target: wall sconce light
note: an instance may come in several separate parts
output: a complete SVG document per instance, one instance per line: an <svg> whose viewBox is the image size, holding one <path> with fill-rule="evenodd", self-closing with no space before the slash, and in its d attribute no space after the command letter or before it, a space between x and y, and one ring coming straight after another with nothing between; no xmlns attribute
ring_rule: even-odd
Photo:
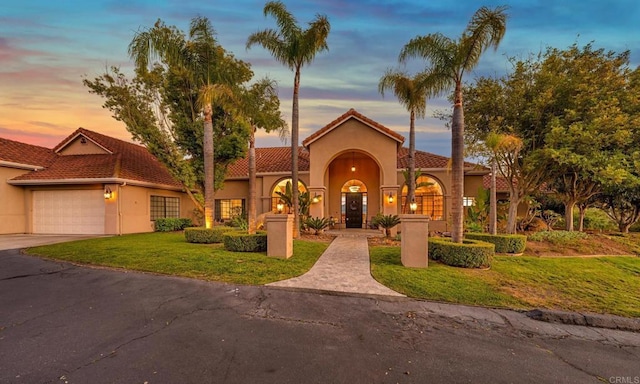
<svg viewBox="0 0 640 384"><path fill-rule="evenodd" d="M315 193L313 198L312 199L312 203L316 204L317 203L320 201L320 196L317 195L317 193Z"/></svg>
<svg viewBox="0 0 640 384"><path fill-rule="evenodd" d="M416 204L415 199L412 199L409 206L410 206L410 210L412 214L416 214L415 213L417 210L417 202Z"/></svg>
<svg viewBox="0 0 640 384"><path fill-rule="evenodd" d="M106 187L104 191L104 198L108 200L112 198L113 197L113 193L109 187Z"/></svg>
<svg viewBox="0 0 640 384"><path fill-rule="evenodd" d="M281 214L282 213L284 208L284 204L282 202L278 202L280 203L277 203L277 210L278 214Z"/></svg>
<svg viewBox="0 0 640 384"><path fill-rule="evenodd" d="M391 204L394 202L394 197L392 192L390 192L388 196L388 203Z"/></svg>

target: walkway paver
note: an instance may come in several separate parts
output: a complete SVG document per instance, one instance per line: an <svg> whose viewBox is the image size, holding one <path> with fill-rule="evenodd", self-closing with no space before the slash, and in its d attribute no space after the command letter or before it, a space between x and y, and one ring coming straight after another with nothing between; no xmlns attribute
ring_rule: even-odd
<svg viewBox="0 0 640 384"><path fill-rule="evenodd" d="M367 240L366 236L337 236L315 264L306 274L298 277L269 284L270 286L302 288L341 292L402 297L405 296L388 288L377 282L371 275Z"/></svg>

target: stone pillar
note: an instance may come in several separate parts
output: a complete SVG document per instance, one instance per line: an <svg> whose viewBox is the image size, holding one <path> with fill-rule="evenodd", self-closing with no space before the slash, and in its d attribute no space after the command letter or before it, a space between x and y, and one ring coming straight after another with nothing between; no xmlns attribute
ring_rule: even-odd
<svg viewBox="0 0 640 384"><path fill-rule="evenodd" d="M400 215L401 223L401 261L404 267L425 268L428 266L428 227L429 215L406 214L407 215Z"/></svg>
<svg viewBox="0 0 640 384"><path fill-rule="evenodd" d="M294 214L268 214L265 218L265 222L267 230L267 256L288 259L293 255L293 226Z"/></svg>
<svg viewBox="0 0 640 384"><path fill-rule="evenodd" d="M322 186L310 186L308 187L310 202L309 213L310 217L317 217L321 218L325 216L325 197L326 187ZM314 202L314 198L316 198L318 202Z"/></svg>

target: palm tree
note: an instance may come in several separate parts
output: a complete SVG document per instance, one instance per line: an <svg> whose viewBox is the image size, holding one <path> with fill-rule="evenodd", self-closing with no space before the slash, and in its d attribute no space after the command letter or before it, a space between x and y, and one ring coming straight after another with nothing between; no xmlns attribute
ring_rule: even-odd
<svg viewBox="0 0 640 384"><path fill-rule="evenodd" d="M215 65L219 55L219 47L214 37L215 32L208 19L202 17L198 17L191 20L189 36L189 40L185 40L183 35L174 28L168 28L160 21L156 22L153 28L136 33L129 47L129 55L135 62L138 71L144 71L148 68L151 60L156 57L171 67L182 68L188 75L191 82L199 87L198 98L198 104L203 111L204 121L203 148L205 179L204 183L205 217L205 226L210 229L213 225L214 211L214 152L212 115L214 103L220 103L233 98L233 90L223 82L224 75L219 72L219 68Z"/></svg>
<svg viewBox="0 0 640 384"><path fill-rule="evenodd" d="M256 174L255 133L258 128L263 129L267 132L276 130L281 140L285 139L288 133L286 122L282 120L279 108L280 103L277 95L276 82L267 78L265 78L253 84L245 93L243 99L244 113L248 118L251 124L250 131L248 160L249 182L249 198L247 202L248 233L255 233L256 229L257 210L256 207Z"/></svg>
<svg viewBox="0 0 640 384"><path fill-rule="evenodd" d="M308 28L303 30L298 24L294 16L289 12L281 1L271 1L266 3L263 11L265 16L271 15L275 20L280 30L268 29L253 33L248 38L246 45L247 49L257 43L270 52L275 59L286 66L294 72L293 102L292 111L291 143L292 169L293 199L294 223L294 237L298 236L300 227L299 218L298 164L299 118L299 92L301 68L306 64L310 64L314 59L317 53L328 49L327 38L330 31L330 23L325 15L319 15L310 23Z"/></svg>
<svg viewBox="0 0 640 384"><path fill-rule="evenodd" d="M423 72L411 77L404 72L388 69L380 80L378 88L380 93L384 96L385 90L390 89L398 99L401 104L410 112L409 156L408 173L406 179L408 185L407 202L414 201L416 188L415 153L415 118L425 118L427 98L438 93L443 85L434 82L441 79L439 78L430 76L428 72Z"/></svg>
<svg viewBox="0 0 640 384"><path fill-rule="evenodd" d="M464 150L464 120L462 86L463 75L476 67L482 54L491 46L496 50L506 31L506 6L502 6L492 9L483 6L475 12L466 28L456 41L438 33L415 37L402 48L398 61L403 62L412 57L419 57L426 60L434 76L438 77L450 87L454 86L454 104L451 131L452 129L452 173L451 177L452 191L452 241L462 243L463 235Z"/></svg>

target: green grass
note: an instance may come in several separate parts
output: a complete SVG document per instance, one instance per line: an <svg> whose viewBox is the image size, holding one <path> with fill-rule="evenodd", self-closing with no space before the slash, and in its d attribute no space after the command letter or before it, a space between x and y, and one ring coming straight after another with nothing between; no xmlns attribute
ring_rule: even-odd
<svg viewBox="0 0 640 384"><path fill-rule="evenodd" d="M403 268L400 261L400 247L370 247L372 274L379 282L410 297L474 305L528 309L533 308L542 308L612 314L631 317L640 317L640 258L634 257L571 258L542 258L503 256L495 256L490 270L474 270L451 267L430 260L428 268L424 269Z"/></svg>
<svg viewBox="0 0 640 384"><path fill-rule="evenodd" d="M294 256L287 260L267 257L265 253L228 252L221 243L208 245L187 243L182 232L178 233L150 233L91 239L32 248L27 251L31 254L78 263L181 276L239 284L260 285L301 275L308 271L327 247L327 243L294 240Z"/></svg>

